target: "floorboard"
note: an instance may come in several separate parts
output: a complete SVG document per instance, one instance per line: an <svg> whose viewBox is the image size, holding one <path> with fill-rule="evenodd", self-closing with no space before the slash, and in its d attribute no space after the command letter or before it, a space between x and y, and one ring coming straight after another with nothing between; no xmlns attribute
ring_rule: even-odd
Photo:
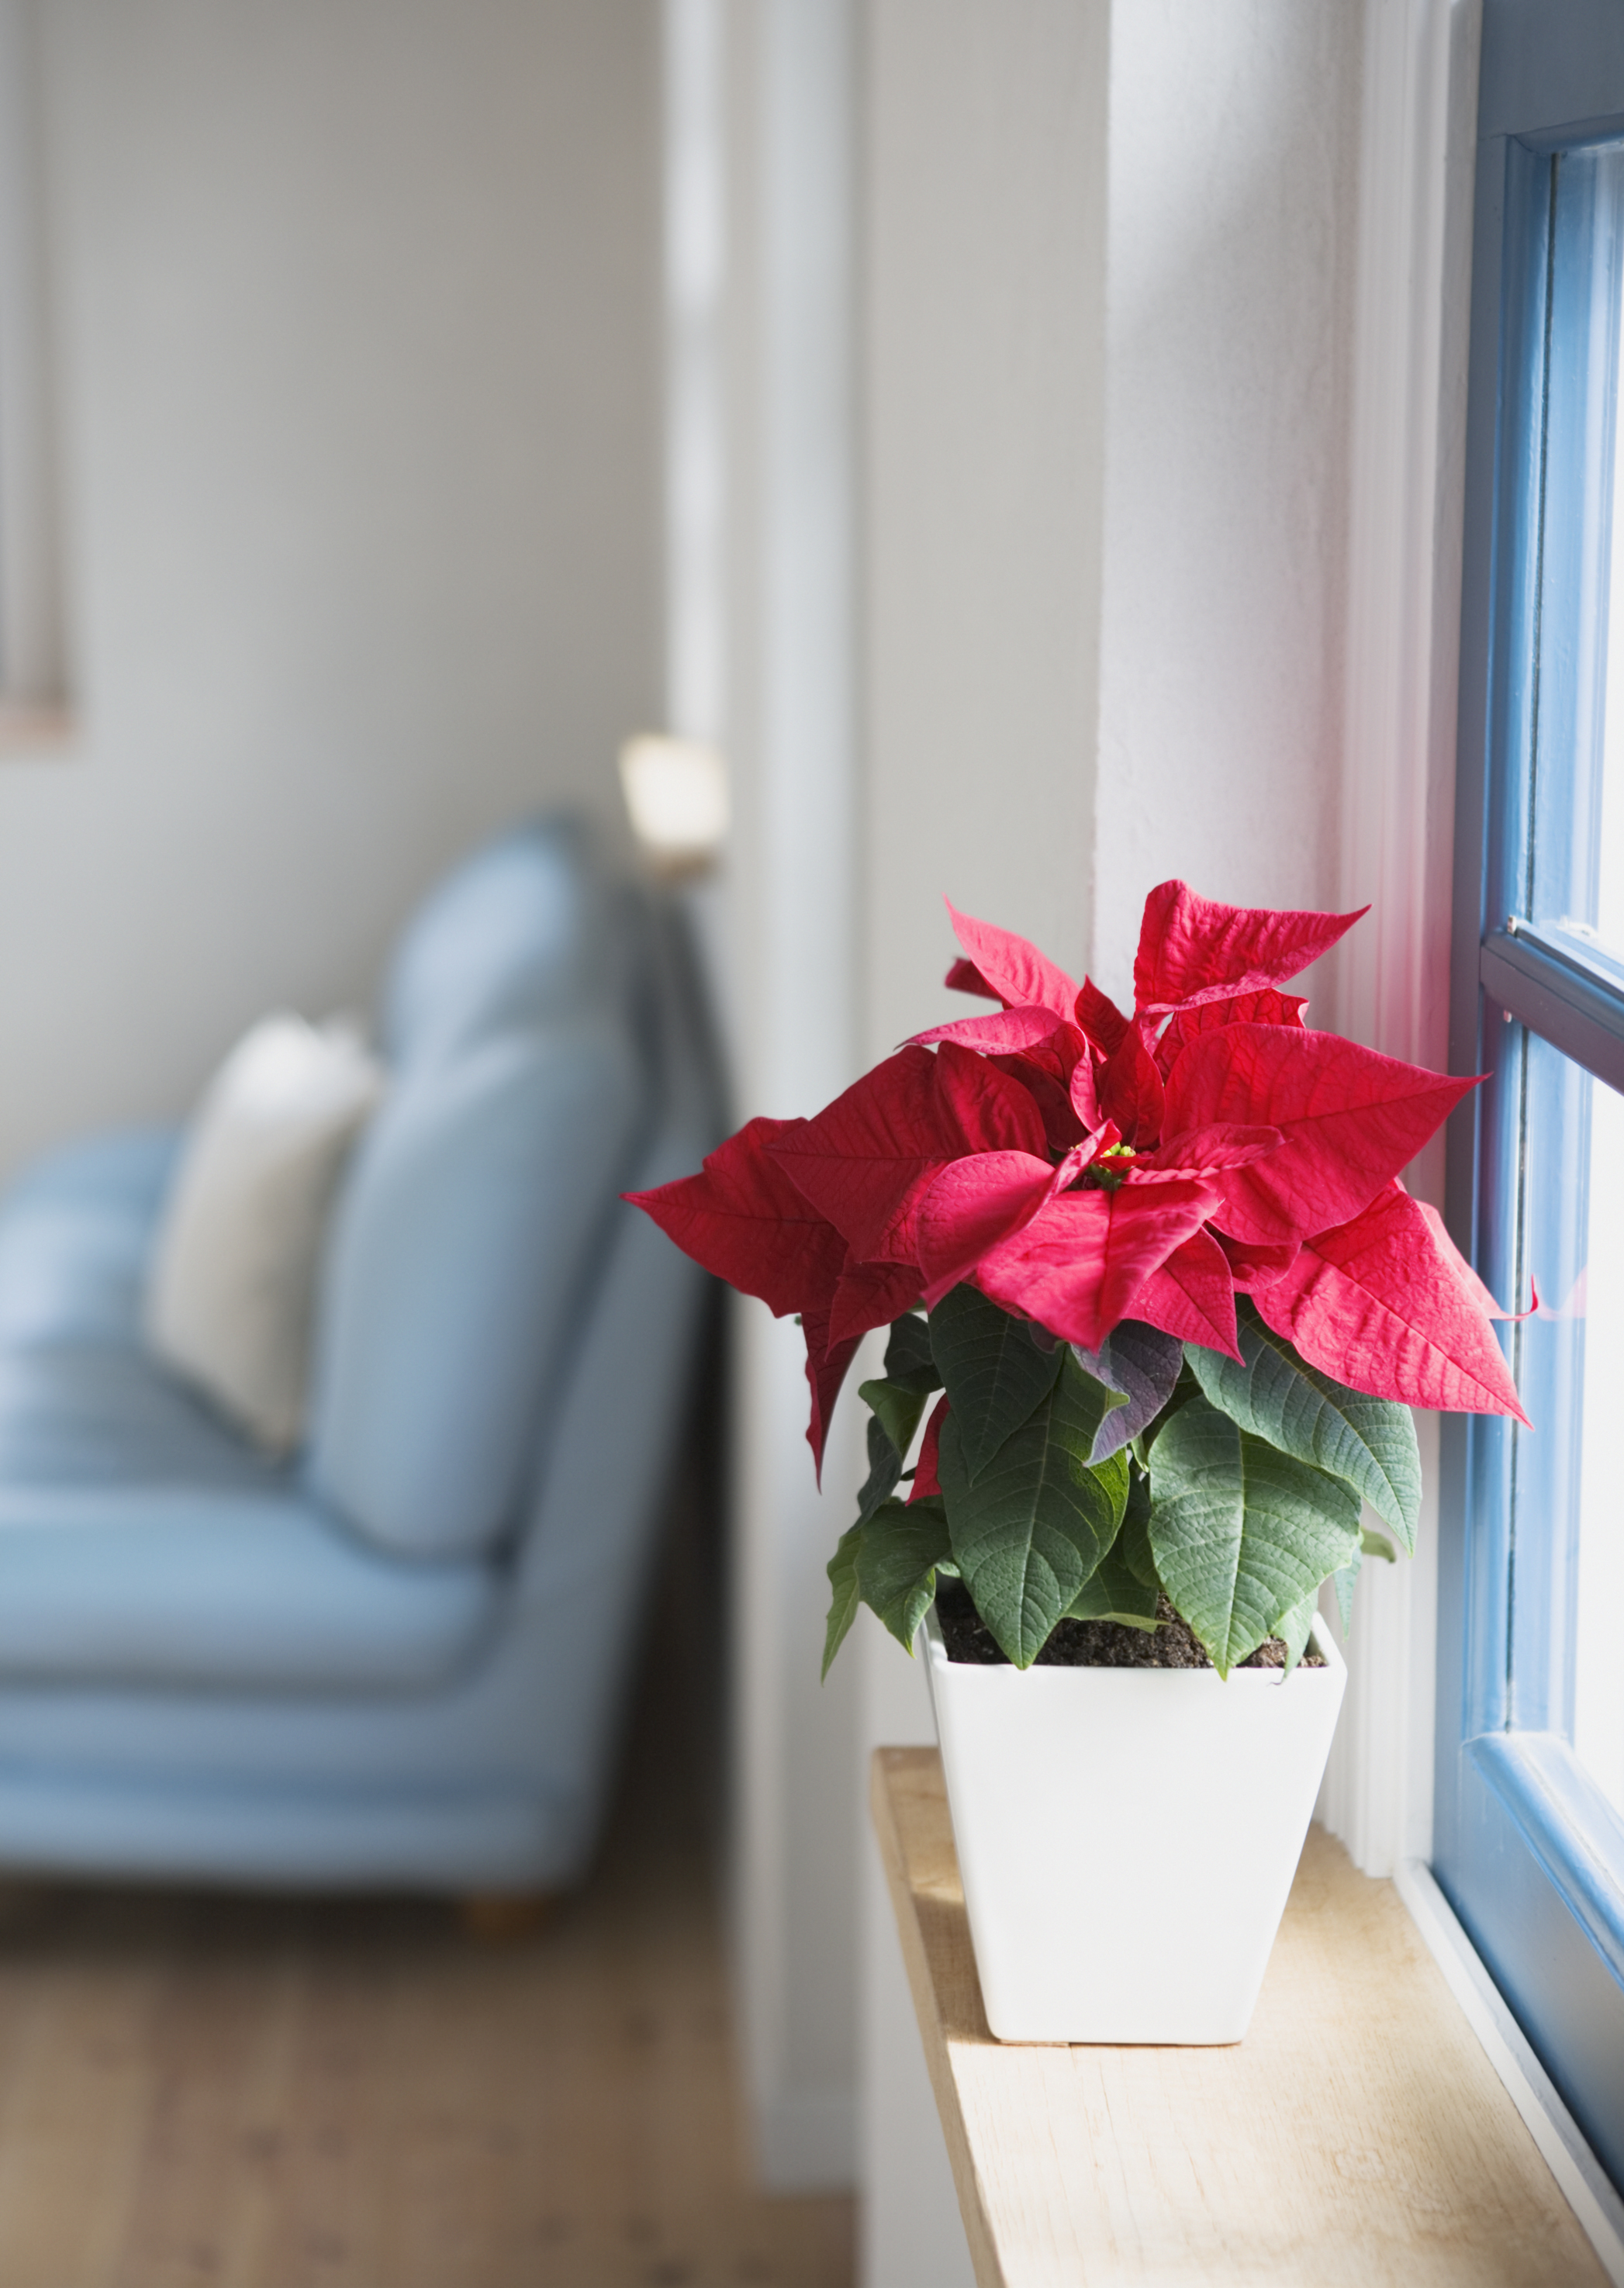
<svg viewBox="0 0 1624 2288"><path fill-rule="evenodd" d="M746 2154L703 1785L708 1752L693 1697L668 1668L652 1675L608 1846L593 1880L538 1934L499 1946L471 1942L446 1905L430 1901L274 1899L35 1884L0 1890L0 2288L850 2288L853 2222L848 2201L765 2198L752 2189Z"/></svg>

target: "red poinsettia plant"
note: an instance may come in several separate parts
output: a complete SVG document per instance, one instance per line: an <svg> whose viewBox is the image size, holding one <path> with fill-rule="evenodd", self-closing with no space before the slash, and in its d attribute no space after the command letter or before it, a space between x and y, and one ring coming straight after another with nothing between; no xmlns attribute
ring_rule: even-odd
<svg viewBox="0 0 1624 2288"><path fill-rule="evenodd" d="M860 1386L872 1416L860 1513L833 1558L826 1669L863 1601L908 1646L943 1575L958 1577L1007 1658L1028 1666L1061 1618L1105 1618L1151 1630L1171 1605L1223 1672L1276 1635L1293 1664L1305 1646L1321 1585L1335 1577L1345 1616L1361 1555L1393 1548L1360 1522L1367 1502L1408 1552L1418 1523L1420 1471L1411 1407L1524 1415L1491 1319L1504 1315L1399 1173L1470 1087L1306 1025L1304 999L1281 989L1361 917L1234 908L1168 881L1146 899L1129 1017L1087 978L1080 988L1026 941L948 909L963 952L946 981L998 1007L919 1034L812 1118L750 1120L692 1176L634 1197L679 1245L711 1271L803 1326L812 1398L810 1440L820 1469L832 1407L862 1336L889 1324L884 1374Z"/></svg>

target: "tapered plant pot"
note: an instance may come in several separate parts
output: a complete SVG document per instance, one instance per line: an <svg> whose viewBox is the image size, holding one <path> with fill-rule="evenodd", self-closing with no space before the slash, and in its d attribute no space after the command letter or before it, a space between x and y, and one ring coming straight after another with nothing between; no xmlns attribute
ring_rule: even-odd
<svg viewBox="0 0 1624 2288"><path fill-rule="evenodd" d="M1295 1670L1235 1669L1225 1680L1212 1670L980 1666L950 1662L932 1609L922 1635L976 1961L989 2027L1002 2041L1201 2046L1236 2043L1245 2036L1302 1849L1346 1685L1345 1665L1322 1620L1311 1638L1326 1665Z"/></svg>

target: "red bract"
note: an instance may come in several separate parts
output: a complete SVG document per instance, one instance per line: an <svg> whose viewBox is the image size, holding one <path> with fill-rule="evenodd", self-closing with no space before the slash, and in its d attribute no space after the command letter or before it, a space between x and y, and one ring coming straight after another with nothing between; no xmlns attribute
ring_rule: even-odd
<svg viewBox="0 0 1624 2288"><path fill-rule="evenodd" d="M1038 1106L1050 1151L1062 1155L1100 1126L1096 1067L1088 1037L1074 1024L1064 1024L1051 1032L1046 1041L1017 1053L996 1053L991 1061L1020 1082Z"/></svg>
<svg viewBox="0 0 1624 2288"><path fill-rule="evenodd" d="M1438 1076L1304 1025L1304 1001L1280 988L1335 943L1359 916L1231 908L1169 881L1148 897L1135 968L1137 1007L1129 1018L1087 978L1080 987L1025 939L954 911L963 954L947 981L1002 1007L924 1032L809 1121L754 1120L709 1158L700 1174L638 1197L679 1245L730 1283L802 1319L807 1342L813 1452L820 1457L830 1410L860 1336L966 1280L1009 1311L1093 1352L1123 1317L1235 1355L1239 1291L1314 1365L1356 1388L1415 1404L1521 1415L1483 1290L1429 1211L1408 1197L1397 1177L1473 1082Z"/></svg>
<svg viewBox="0 0 1624 2288"><path fill-rule="evenodd" d="M1136 1156L1127 1180L1136 1182L1164 1181L1175 1177L1195 1178L1214 1176L1250 1164L1275 1151L1284 1140L1283 1132L1272 1126L1215 1125L1169 1136L1152 1152Z"/></svg>
<svg viewBox="0 0 1624 2288"><path fill-rule="evenodd" d="M928 1419L921 1444L912 1487L908 1498L909 1504L941 1494L939 1473L939 1430L949 1411L949 1402L945 1394L938 1401Z"/></svg>
<svg viewBox="0 0 1624 2288"><path fill-rule="evenodd" d="M807 1348L807 1372L812 1403L808 1436L819 1470L833 1405L862 1332L889 1323L917 1299L920 1279L913 1266L854 1264L842 1233L812 1206L768 1148L810 1127L807 1122L757 1118L708 1156L700 1173L627 1198L645 1210L686 1253L735 1287L766 1302L776 1316L798 1312Z"/></svg>
<svg viewBox="0 0 1624 2288"><path fill-rule="evenodd" d="M1045 1158L1020 1152L981 1154L955 1162L939 1173L922 1200L916 1222L920 1268L924 1276L924 1299L929 1306L972 1270L991 1248L1028 1222L1054 1192L1056 1168Z"/></svg>
<svg viewBox="0 0 1624 2288"><path fill-rule="evenodd" d="M812 1121L798 1123L767 1148L809 1203L838 1228L859 1260L915 1261L911 1226L912 1208L937 1172L968 1153L1044 1149L1044 1128L1029 1095L1013 1080L961 1047L947 1043L934 1057L923 1047L907 1046L868 1073Z"/></svg>
<svg viewBox="0 0 1624 2288"><path fill-rule="evenodd" d="M1162 1077L1137 1024L1125 1032L1116 1050L1099 1067L1097 1090L1099 1110L1117 1125L1124 1138L1137 1149L1153 1147L1161 1138L1165 1111L1165 1093Z"/></svg>
<svg viewBox="0 0 1624 2288"><path fill-rule="evenodd" d="M1104 1117L1099 1102L1099 1085L1093 1058L1088 1053L1086 1038L1078 1031L1074 1036L1081 1045L1081 1053L1076 1055L1067 1076L1066 1092L1068 1108L1075 1122L1087 1132L1092 1132L1099 1127Z"/></svg>
<svg viewBox="0 0 1624 2288"><path fill-rule="evenodd" d="M1518 1323L1536 1315L1540 1307L1537 1287L1531 1283L1531 1299L1527 1309L1517 1313L1504 1308L1457 1249L1436 1208L1426 1203L1416 1203L1426 1221L1438 1255L1460 1282L1470 1302L1492 1320Z"/></svg>
<svg viewBox="0 0 1624 2288"><path fill-rule="evenodd" d="M845 1262L848 1244L831 1222L816 1209L766 1147L811 1125L806 1121L757 1117L708 1156L700 1173L627 1197L646 1211L683 1251L736 1289L764 1300L775 1315L827 1307Z"/></svg>
<svg viewBox="0 0 1624 2288"><path fill-rule="evenodd" d="M1208 1229L1201 1228L1176 1248L1147 1279L1134 1298L1133 1316L1178 1338L1239 1357L1234 1286L1224 1251Z"/></svg>
<svg viewBox="0 0 1624 2288"><path fill-rule="evenodd" d="M1045 1204L1018 1232L991 1247L970 1273L971 1282L994 1302L1035 1321L1058 1336L1097 1351L1113 1325L1129 1314L1147 1280L1202 1225L1219 1201L1216 1188L1201 1183L1186 1183L1064 1192Z"/></svg>
<svg viewBox="0 0 1624 2288"><path fill-rule="evenodd" d="M1154 1047L1159 1068L1165 1077L1181 1050L1204 1032L1238 1022L1303 1027L1307 1003L1303 997L1283 994L1271 988L1256 993L1233 995L1186 1005L1173 1013Z"/></svg>
<svg viewBox="0 0 1624 2288"><path fill-rule="evenodd" d="M1076 1017L1078 1024L1105 1055L1109 1055L1117 1048L1128 1029L1129 1021L1110 999L1086 977L1077 997Z"/></svg>
<svg viewBox="0 0 1624 2288"><path fill-rule="evenodd" d="M1226 1259L1236 1291L1248 1293L1280 1276L1294 1262L1299 1250L1299 1242L1250 1244L1235 1241L1220 1231L1215 1235Z"/></svg>
<svg viewBox="0 0 1624 2288"><path fill-rule="evenodd" d="M997 1000L1002 997L986 982L972 961L961 957L952 965L945 982L951 988L989 999Z"/></svg>
<svg viewBox="0 0 1624 2288"><path fill-rule="evenodd" d="M1288 1271L1256 1292L1256 1307L1270 1325L1288 1337L1308 1362L1360 1390L1428 1409L1506 1413L1526 1424L1506 1362L1482 1307L1440 1249L1422 1206L1395 1182L1359 1217L1304 1243Z"/></svg>
<svg viewBox="0 0 1624 2288"><path fill-rule="evenodd" d="M1329 1033L1245 1023L1203 1034L1178 1056L1168 1081L1168 1120L1179 1129L1249 1121L1276 1126L1286 1140L1277 1152L1240 1170L1226 1180L1224 1204L1214 1220L1234 1238L1263 1242L1289 1241L1343 1222L1359 1212L1408 1163L1475 1081L1448 1079L1383 1056Z"/></svg>
<svg viewBox="0 0 1624 2288"><path fill-rule="evenodd" d="M1330 949L1368 908L1343 915L1235 908L1200 897L1178 880L1161 884L1147 896L1135 965L1135 991L1140 1011L1163 1010L1284 983Z"/></svg>
<svg viewBox="0 0 1624 2288"><path fill-rule="evenodd" d="M1060 1021L1072 1018L1077 990L1071 979L1025 939L959 912L948 903L955 933L985 987L1010 1007L1034 1005L1050 1009Z"/></svg>
<svg viewBox="0 0 1624 2288"><path fill-rule="evenodd" d="M890 1324L920 1299L921 1282L918 1267L913 1263L853 1262L848 1251L847 1263L835 1286L828 1311L828 1343L834 1345L854 1340L874 1327Z"/></svg>
<svg viewBox="0 0 1624 2288"><path fill-rule="evenodd" d="M913 1037L914 1045L925 1046L950 1041L983 1053L1015 1053L1047 1043L1057 1029L1054 1012L1041 1006L1015 1006L993 1014L955 1021L928 1029Z"/></svg>
<svg viewBox="0 0 1624 2288"><path fill-rule="evenodd" d="M860 1334L839 1340L832 1339L828 1312L809 1308L801 1317L807 1354L805 1370L812 1402L807 1435L819 1482L830 1419L842 1385L860 1342Z"/></svg>

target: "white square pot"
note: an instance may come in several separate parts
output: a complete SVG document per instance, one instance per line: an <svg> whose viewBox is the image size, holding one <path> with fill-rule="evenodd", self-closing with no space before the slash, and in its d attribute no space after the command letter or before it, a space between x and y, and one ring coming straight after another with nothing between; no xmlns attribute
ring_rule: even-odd
<svg viewBox="0 0 1624 2288"><path fill-rule="evenodd" d="M922 1635L978 1971L990 2030L1005 2042L1195 2045L1234 2044L1245 2034L1302 1849L1345 1688L1346 1667L1321 1619L1311 1638L1327 1665L1283 1676L1279 1670L1192 1670L986 1666L951 1663L932 1609Z"/></svg>

